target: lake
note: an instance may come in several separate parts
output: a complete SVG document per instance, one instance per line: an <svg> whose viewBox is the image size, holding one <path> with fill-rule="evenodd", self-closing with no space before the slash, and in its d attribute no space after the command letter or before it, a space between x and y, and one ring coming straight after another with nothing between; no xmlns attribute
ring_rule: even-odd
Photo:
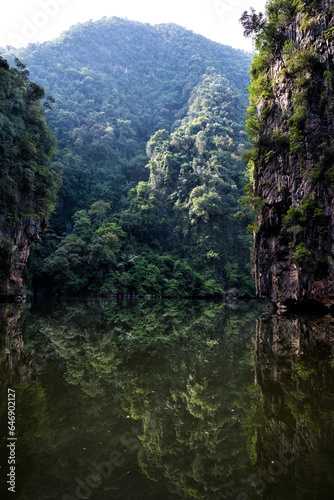
<svg viewBox="0 0 334 500"><path fill-rule="evenodd" d="M334 499L334 317L327 315L270 314L263 304L253 301L228 304L203 301L150 301L142 299L134 303L93 299L81 300L72 299L20 305L2 305L0 312L1 428L0 477L1 497L31 500L126 500L171 500L175 499L240 500L261 499L265 500Z"/></svg>

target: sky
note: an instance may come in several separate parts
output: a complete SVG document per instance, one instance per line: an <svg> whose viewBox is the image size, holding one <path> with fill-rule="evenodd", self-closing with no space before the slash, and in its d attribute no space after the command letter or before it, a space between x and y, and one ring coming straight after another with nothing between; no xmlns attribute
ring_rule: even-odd
<svg viewBox="0 0 334 500"><path fill-rule="evenodd" d="M17 48L26 46L30 43L49 41L57 37L72 25L90 20L97 20L105 16L110 17L115 16L152 24L166 23L173 22L213 40L233 47L251 51L252 47L251 41L243 37L243 30L241 25L238 21L242 13L252 7L263 12L265 0L97 0L6 0L5 5L1 5L0 33L0 47L11 46Z"/></svg>

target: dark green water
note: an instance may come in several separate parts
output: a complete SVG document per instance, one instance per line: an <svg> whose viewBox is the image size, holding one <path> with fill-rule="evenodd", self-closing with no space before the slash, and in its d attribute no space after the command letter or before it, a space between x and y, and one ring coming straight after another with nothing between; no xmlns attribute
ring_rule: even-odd
<svg viewBox="0 0 334 500"><path fill-rule="evenodd" d="M134 305L95 300L46 303L36 306L6 306L1 309L0 332L1 405L0 410L0 477L1 499L57 500L170 500L174 499L237 500L334 499L334 322L331 316L283 316L263 314L263 307L255 302L239 303L234 307L206 302L140 302ZM8 390L15 393L15 493L8 491L9 455Z"/></svg>

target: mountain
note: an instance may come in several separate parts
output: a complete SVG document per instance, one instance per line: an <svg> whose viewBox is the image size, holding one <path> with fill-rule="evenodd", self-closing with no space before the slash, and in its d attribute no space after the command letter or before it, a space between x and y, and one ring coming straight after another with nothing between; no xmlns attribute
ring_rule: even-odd
<svg viewBox="0 0 334 500"><path fill-rule="evenodd" d="M248 129L254 141L253 149L248 153L249 166L253 176L253 193L250 185L249 202L258 210L255 228L255 269L257 292L260 297L271 300L280 307L314 303L330 306L334 303L333 239L334 235L334 172L333 168L334 154L333 76L334 22L333 10L325 0L316 2L269 1L265 18L244 16L245 26L254 31L258 50L251 67L251 105L248 112Z"/></svg>
<svg viewBox="0 0 334 500"><path fill-rule="evenodd" d="M173 24L153 26L114 18L75 26L55 41L31 46L14 52L28 67L32 77L55 101L53 109L45 112L47 123L56 137L58 146L53 168L62 178L57 207L42 246L34 250L26 277L31 286L48 288L53 293L117 293L203 295L221 293L241 282L242 294L251 292L251 281L247 270L249 238L245 233L246 222L240 222L234 218L245 181L242 163L236 161L249 145L243 127L247 98L245 88L249 83L248 71L251 55L213 42ZM142 274L148 263L151 267L150 280ZM10 61L14 53L6 54Z"/></svg>

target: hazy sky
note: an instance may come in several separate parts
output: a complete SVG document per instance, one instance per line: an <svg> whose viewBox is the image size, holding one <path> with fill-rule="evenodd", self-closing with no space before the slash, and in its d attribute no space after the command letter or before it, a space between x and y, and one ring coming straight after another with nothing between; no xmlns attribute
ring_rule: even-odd
<svg viewBox="0 0 334 500"><path fill-rule="evenodd" d="M218 42L247 50L252 50L251 42L242 36L242 28L238 20L244 10L249 10L250 6L262 11L266 0L116 0L5 0L5 5L1 5L0 34L0 48L9 45L18 48L26 45L30 42L41 42L54 39L62 32L74 24L92 19L97 20L104 16L116 16L153 24L171 22L181 25Z"/></svg>

